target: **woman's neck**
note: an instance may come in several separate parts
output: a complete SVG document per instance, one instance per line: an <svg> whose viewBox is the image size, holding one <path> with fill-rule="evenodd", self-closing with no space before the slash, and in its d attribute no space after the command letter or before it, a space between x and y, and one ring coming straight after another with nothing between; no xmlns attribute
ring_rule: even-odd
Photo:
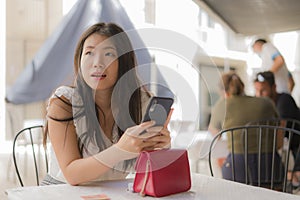
<svg viewBox="0 0 300 200"><path fill-rule="evenodd" d="M95 100L99 115L99 122L102 129L105 135L111 140L112 140L112 132L114 124L114 120L111 107L111 92L107 92L101 91L95 93Z"/></svg>
<svg viewBox="0 0 300 200"><path fill-rule="evenodd" d="M98 92L98 91L94 93L95 97L95 102L98 108L102 110L104 112L111 112L111 100L112 92L106 91L102 91Z"/></svg>

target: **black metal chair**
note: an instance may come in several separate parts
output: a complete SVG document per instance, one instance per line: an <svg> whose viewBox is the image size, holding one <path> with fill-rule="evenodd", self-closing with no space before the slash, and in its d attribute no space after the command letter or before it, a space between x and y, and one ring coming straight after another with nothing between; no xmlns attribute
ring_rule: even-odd
<svg viewBox="0 0 300 200"><path fill-rule="evenodd" d="M265 125L282 126L288 128L294 129L298 131L300 131L300 121L295 119L287 118L269 118L271 119L267 119L255 121L249 123L246 125ZM295 135L292 139L291 146L290 150L292 151L294 157L294 166L288 171L291 171L291 177L293 177L295 172L295 171L299 171L300 157L300 135ZM298 166L295 165L297 163Z"/></svg>
<svg viewBox="0 0 300 200"><path fill-rule="evenodd" d="M288 166L290 157L288 152L291 142L292 135L300 135L300 131L293 129L280 126L260 125L246 125L244 126L236 127L220 131L213 139L210 145L208 158L211 175L214 176L212 163L212 159L214 147L224 133L227 137L227 141L234 145L229 146L228 150L231 155L227 163L230 168L232 177L228 179L235 181L242 182L246 184L269 188L275 190L279 190L287 193L287 178ZM283 149L285 157L281 158L277 151L277 147L278 143L283 142L283 135L287 133L287 148ZM242 160L236 161L239 155ZM236 148L239 147L239 151L238 154ZM241 178L236 176L245 176ZM240 166L242 166L242 171L240 167Z"/></svg>
<svg viewBox="0 0 300 200"><path fill-rule="evenodd" d="M250 122L246 125L267 125L278 126L282 126L288 128L295 129L300 131L300 121L295 119L287 118L269 118L271 119L266 119Z"/></svg>
<svg viewBox="0 0 300 200"><path fill-rule="evenodd" d="M48 171L48 162L46 149L43 145L42 141L44 129L43 125L34 126L25 128L18 132L14 138L13 143L13 160L17 176L21 186L23 187L24 185L25 174L27 173L27 162L22 162L23 168L23 173L21 177L21 170L20 168L21 160L19 157L22 151L26 155L25 161L27 161L27 153L31 153L33 162L33 168L36 180L36 185L40 185L40 178L42 174L46 174ZM43 160L43 162L40 161ZM28 166L31 167L31 165Z"/></svg>

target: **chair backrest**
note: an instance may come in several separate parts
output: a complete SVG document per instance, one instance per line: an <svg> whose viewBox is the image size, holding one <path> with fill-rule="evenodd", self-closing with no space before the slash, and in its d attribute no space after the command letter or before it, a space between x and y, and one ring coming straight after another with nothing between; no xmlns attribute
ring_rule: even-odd
<svg viewBox="0 0 300 200"><path fill-rule="evenodd" d="M256 121L250 122L246 125L267 125L278 126L282 126L288 128L295 129L299 131L300 131L300 121L295 119L287 118L271 118L269 119L260 120Z"/></svg>
<svg viewBox="0 0 300 200"><path fill-rule="evenodd" d="M288 118L270 118L272 119L267 119L256 121L254 121L247 124L250 125L269 125L282 126L288 128L294 129L300 131L300 121L296 119ZM291 171L291 175L293 178L295 171L298 171L300 163L300 135L294 135L292 139L291 138L290 149L294 157L294 164L291 170L290 168L289 171Z"/></svg>
<svg viewBox="0 0 300 200"><path fill-rule="evenodd" d="M13 142L13 160L17 176L21 186L23 187L25 180L27 172L27 167L29 167L29 171L35 174L36 181L36 185L40 185L40 179L41 175L45 175L48 171L48 162L46 149L44 148L42 140L43 136L44 129L43 125L38 125L36 126L28 127L21 130L15 135ZM33 156L28 158L27 154L31 155ZM31 177L32 173L28 175ZM20 157L23 157L23 161ZM31 161L28 164L27 161ZM23 167L21 170L21 166ZM43 162L40 161L43 160Z"/></svg>
<svg viewBox="0 0 300 200"><path fill-rule="evenodd" d="M220 138L227 135L228 149L230 156L228 156L223 168L225 173L226 169L230 177L222 177L227 179L261 187L265 187L276 190L281 190L286 193L287 185L287 178L288 166L290 157L288 152L291 142L292 135L300 135L300 131L293 129L280 126L262 125L247 125L245 126L236 127L220 131L213 139L210 145L208 158L211 175L214 176L212 163L212 159L214 147ZM287 140L287 148L282 148L280 156L278 153L277 148L278 144L284 142L283 135L286 134ZM228 169L224 167L229 166Z"/></svg>

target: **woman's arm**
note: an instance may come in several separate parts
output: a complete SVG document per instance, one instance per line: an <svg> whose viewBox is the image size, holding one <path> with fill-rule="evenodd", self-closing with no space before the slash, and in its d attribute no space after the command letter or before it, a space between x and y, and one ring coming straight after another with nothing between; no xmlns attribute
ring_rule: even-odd
<svg viewBox="0 0 300 200"><path fill-rule="evenodd" d="M93 180L100 176L102 174L106 172L109 168L101 164L91 157L86 158L82 158L78 148L77 136L75 130L73 123L64 122L60 122L50 119L48 122L49 134L49 138L55 153L60 167L68 183L75 185Z"/></svg>
<svg viewBox="0 0 300 200"><path fill-rule="evenodd" d="M48 130L49 138L53 148L56 155L57 160L62 171L66 179L70 184L75 185L95 179L108 170L109 168L101 164L91 157L86 158L82 158L78 148L78 141L73 120L66 122L58 121L55 119L66 119L72 117L72 108L67 104L59 99L55 98L56 99L52 99L48 108ZM63 98L66 102L69 100Z"/></svg>
<svg viewBox="0 0 300 200"><path fill-rule="evenodd" d="M139 134L153 126L154 122L146 122L128 129L126 131L120 139L118 143L95 155L90 157L82 158L79 151L76 130L73 121L63 122L51 119L48 119L49 138L52 145L61 170L68 183L72 185L76 185L97 179L99 177L120 161L137 157L140 152L144 149L153 149L158 144L157 140L153 139L146 140L140 137ZM48 115L55 119L66 119L72 115L69 106L58 99L54 99L51 103L48 109ZM160 141L167 142L169 135L164 130L163 132L164 136L161 136Z"/></svg>

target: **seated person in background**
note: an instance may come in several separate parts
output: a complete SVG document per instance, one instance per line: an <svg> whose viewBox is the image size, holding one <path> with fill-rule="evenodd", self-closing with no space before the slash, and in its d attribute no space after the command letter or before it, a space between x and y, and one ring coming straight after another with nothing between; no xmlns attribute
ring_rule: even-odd
<svg viewBox="0 0 300 200"><path fill-rule="evenodd" d="M86 30L80 38L76 48L74 59L75 82L74 86L60 86L50 98L47 110L47 121L44 142L49 138L51 145L50 169L42 184L51 184L68 183L72 185L76 185L95 180L103 180L124 179L134 165L135 159L141 151L169 147L170 143L170 133L166 127L154 127L156 122L150 121L142 123L142 109L149 98L149 94L141 85L136 73L136 63L134 51L127 35L120 27L112 23L97 23ZM144 131L148 131L143 136L139 135Z"/></svg>
<svg viewBox="0 0 300 200"><path fill-rule="evenodd" d="M291 95L286 93L279 93L276 91L276 87L274 75L271 71L264 71L266 72L261 72L257 74L255 80L254 79L255 95L258 97L268 97L273 100L276 106L278 111L281 118L300 120L300 113L299 109L296 104L295 101ZM290 148L294 157L295 161L295 166L294 170L299 172L296 173L297 176L295 176L293 182L299 186L300 186L300 159L300 155L297 156L297 154L300 142L300 135L293 135ZM300 130L300 126L296 124L295 129ZM287 124L286 126L288 127L291 125Z"/></svg>
<svg viewBox="0 0 300 200"><path fill-rule="evenodd" d="M245 125L252 121L278 117L277 111L274 105L270 99L265 98L246 96L244 90L244 84L240 78L236 73L226 73L222 75L220 86L224 96L217 102L212 110L211 118L209 126L209 130L213 135L222 129L232 128ZM230 134L228 137L228 149L231 150L231 145L234 145L235 152L234 156L235 160L235 174L237 182L245 182L244 163L244 148L241 141L244 134L236 133L234 135L234 144L231 144ZM250 153L248 157L248 165L253 184L257 183L257 170L258 154L257 156L258 149L257 141L250 139L248 152ZM264 139L262 143L268 145L265 151L262 155L262 167L264 168L271 165L272 149L272 144L270 144ZM232 180L231 152L229 153L222 167L222 175L224 179ZM281 163L280 156L276 153L275 162L279 168ZM279 179L280 170L276 168L275 171L275 177ZM271 172L268 174L264 174L266 182L268 182ZM278 133L278 138L283 138L283 134ZM272 137L272 135L266 133L267 137ZM277 144L278 148L282 146L282 144ZM267 138L270 142L270 138Z"/></svg>

